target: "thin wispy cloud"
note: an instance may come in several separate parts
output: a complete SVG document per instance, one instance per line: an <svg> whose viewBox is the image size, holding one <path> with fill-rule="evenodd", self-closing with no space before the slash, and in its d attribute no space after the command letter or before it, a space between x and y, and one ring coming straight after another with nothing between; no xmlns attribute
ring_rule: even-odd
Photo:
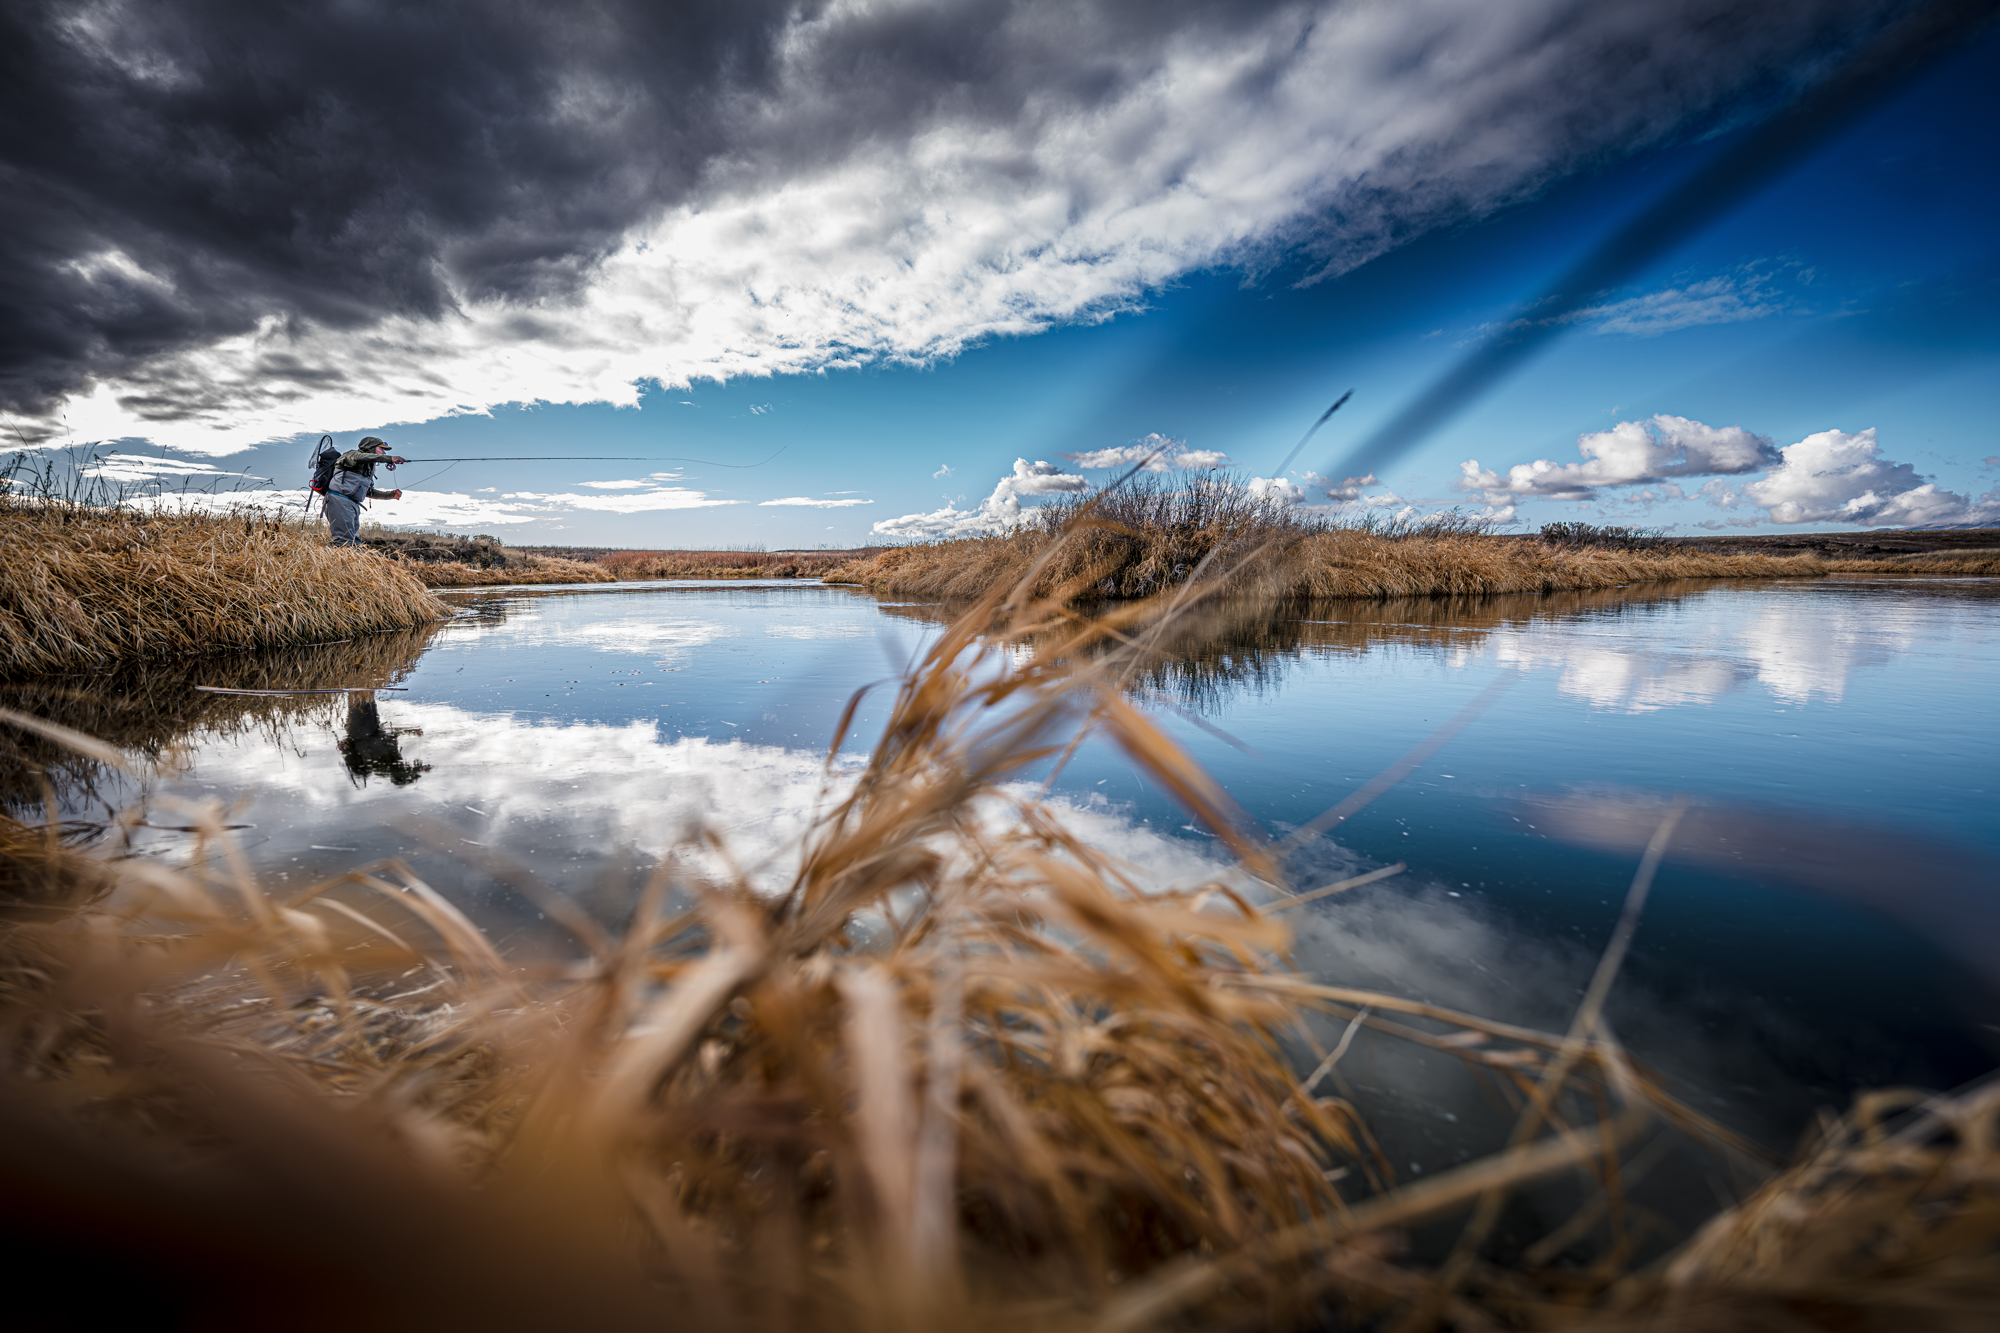
<svg viewBox="0 0 2000 1333"><path fill-rule="evenodd" d="M557 493L508 492L503 499L532 502L554 509L625 514L719 507L745 503L740 500L710 498L705 492L683 488L663 488L636 494L606 495L588 495Z"/></svg>
<svg viewBox="0 0 2000 1333"><path fill-rule="evenodd" d="M807 497L787 497L758 502L761 507L779 506L830 508L842 508L874 504L873 499L818 499Z"/></svg>
<svg viewBox="0 0 2000 1333"><path fill-rule="evenodd" d="M1753 271L1715 277L1576 311L1567 319L1600 334L1617 334L1636 337L1655 337L1689 328L1757 320L1782 313L1789 304L1768 273Z"/></svg>

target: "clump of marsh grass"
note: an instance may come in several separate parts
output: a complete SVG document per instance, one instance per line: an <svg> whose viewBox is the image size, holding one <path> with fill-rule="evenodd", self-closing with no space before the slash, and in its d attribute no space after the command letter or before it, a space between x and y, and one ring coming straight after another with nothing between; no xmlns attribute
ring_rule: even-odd
<svg viewBox="0 0 2000 1333"><path fill-rule="evenodd" d="M171 510L158 505L106 504L10 487L0 491L0 538L9 562L0 587L0 675L25 676L100 667L122 661L155 660L341 639L421 624L449 614L416 578L395 563L364 551L331 548L315 530L249 509L228 513Z"/></svg>
<svg viewBox="0 0 2000 1333"><path fill-rule="evenodd" d="M1278 607L1323 599L1459 596L1590 589L1679 579L1820 577L1829 574L1985 574L2000 569L2000 561L1923 559L1903 562L1714 554L1631 530L1560 524L1542 539L1496 535L1473 516L1448 514L1414 523L1370 517L1348 523L1311 515L1258 496L1228 477L1208 476L1175 485L1143 477L1116 491L1053 502L1012 532L897 547L830 571L825 578L900 595L971 599L995 585L1010 585L1031 567L1038 569L1037 596L1063 584L1078 587L1080 601L1143 597L1199 579Z"/></svg>
<svg viewBox="0 0 2000 1333"><path fill-rule="evenodd" d="M1154 602L1083 620L1071 585L1035 597L1035 567L950 624L901 682L881 741L853 785L832 785L784 890L758 894L719 833L703 829L634 889L615 930L552 895L541 903L570 939L503 952L401 862L381 862L289 894L258 880L209 805L178 812L204 832L186 867L84 856L47 831L0 823L0 850L32 885L0 933L0 1165L29 1258L87 1251L104 1270L153 1272L153 1322L274 1324L302 1306L324 1323L799 1329L1290 1327L1682 1327L1705 1312L1814 1311L1830 1293L1874 1319L1973 1306L1998 1294L1992 1097L1935 1102L1918 1129L1858 1120L1668 1261L1635 1275L1623 1151L1649 1125L1716 1143L1726 1140L1629 1060L1600 1021L1630 928L1622 926L1567 1033L1539 1033L1391 995L1312 982L1286 970L1286 912L1334 887L1291 895L1273 856L1211 780L1127 702L1123 690L1168 622ZM1395 1182L1354 1105L1317 1090L1359 1030L1453 1055L1484 1074L1521 1115L1504 1150L1407 1186ZM1079 838L1022 783L1089 731L1115 745L1237 854L1240 873L1166 891ZM1508 1193L1556 1175L1589 1183L1585 1204L1519 1261L1492 1262L1485 1240ZM1346 1020L1345 1036L1302 1080L1284 1046L1311 1010ZM1402 1258L1400 1237L1415 1224L1469 1218L1457 1244L1437 1263ZM0 719L118 764L118 752L37 718ZM1649 852L1626 908L1634 922L1657 856ZM1785 1277L1786 1256L1811 1253L1820 1265Z"/></svg>

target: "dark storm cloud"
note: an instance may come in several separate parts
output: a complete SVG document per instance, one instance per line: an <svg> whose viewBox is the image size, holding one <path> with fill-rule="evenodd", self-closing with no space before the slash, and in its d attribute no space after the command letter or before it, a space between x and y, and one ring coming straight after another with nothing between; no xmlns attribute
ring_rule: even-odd
<svg viewBox="0 0 2000 1333"><path fill-rule="evenodd" d="M1115 191L1101 169L1121 148L1098 143L1088 172L1039 156L1053 135L1088 133L1092 112L1137 96L1171 50L1230 50L1228 97L1246 107L1269 101L1317 27L1337 20L1352 31L1356 80L1457 60L1492 86L1399 150L1315 200L1274 191L1265 216L1216 226L1251 241L1307 242L1340 268L1444 217L1477 213L1603 154L1768 95L1896 7L1890 0L1815 0L1767 9L1700 0L1610 6L1552 0L1495 18L1438 0L1390 9L1234 0L1073 3L1015 0L892 6L774 3L394 4L361 0L156 0L146 3L16 0L0 16L0 407L41 414L99 378L117 381L123 405L143 421L227 409L236 388L185 385L173 358L253 329L364 330L390 316L441 319L470 304L559 302L581 291L627 231L674 205L767 187L946 125L991 128L978 171L1031 184L1060 176L1078 216ZM339 381L347 368L263 355L238 367L266 403ZM1135 136L1129 157L1163 153ZM1363 94L1330 83L1328 98Z"/></svg>
<svg viewBox="0 0 2000 1333"><path fill-rule="evenodd" d="M450 300L449 277L471 294L529 295L566 285L652 203L683 188L720 143L716 119L700 110L769 76L770 33L789 7L749 2L724 7L326 4L187 0L141 5L11 4L0 24L0 116L8 128L0 264L9 316L0 334L5 397L32 409L76 385L79 377L246 328L273 313L345 327L391 312L437 314ZM89 257L111 250L129 257L138 271L92 268Z"/></svg>

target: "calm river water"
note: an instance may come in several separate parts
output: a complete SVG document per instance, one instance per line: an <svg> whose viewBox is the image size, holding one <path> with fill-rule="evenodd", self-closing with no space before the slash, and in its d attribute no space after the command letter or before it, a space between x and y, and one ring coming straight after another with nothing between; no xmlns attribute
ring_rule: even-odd
<svg viewBox="0 0 2000 1333"><path fill-rule="evenodd" d="M1709 1114L1775 1146L1788 1146L1812 1110L1872 1084L1955 1085L2000 1062L2000 580L1896 580L1652 587L1558 596L1334 606L1265 631L1202 645L1154 681L1148 704L1274 835L1306 821L1368 781L1484 693L1483 712L1294 870L1301 886L1401 860L1406 873L1301 912L1301 967L1518 1021L1562 1027L1608 935L1644 844L1674 800L1689 798L1609 1013L1622 1039ZM433 632L51 687L4 686L2 702L69 721L161 757L144 786L152 797L231 799L255 863L295 885L377 858L397 855L504 933L534 929L535 911L481 869L479 849L502 852L585 899L622 868L660 855L695 818L726 830L738 855L774 876L814 808L834 720L858 686L893 677L938 627L940 610L816 584L736 584L456 593L459 618ZM1091 749L1066 769L1056 791L1089 835L1165 880L1201 878L1219 862L1214 844L1110 749ZM1463 1087L1414 1068L1392 1069L1357 1048L1348 1077L1412 1113L1390 1149L1417 1168L1462 1156ZM194 694L193 683L332 688L360 673L399 684L369 712L337 696L280 700ZM101 772L67 771L57 786L71 815L98 819L139 792ZM853 754L863 753L891 690L861 707ZM171 857L186 834L143 829L149 848ZM16 769L8 799L32 795Z"/></svg>

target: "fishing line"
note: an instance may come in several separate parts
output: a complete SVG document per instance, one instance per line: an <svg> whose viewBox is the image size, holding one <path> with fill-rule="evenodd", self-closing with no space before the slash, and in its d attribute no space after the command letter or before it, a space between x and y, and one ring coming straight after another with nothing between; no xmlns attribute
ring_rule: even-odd
<svg viewBox="0 0 2000 1333"><path fill-rule="evenodd" d="M455 467L457 463L451 463L439 471L432 474L421 480L407 483L408 488L413 489L425 484L434 479L447 473Z"/></svg>

